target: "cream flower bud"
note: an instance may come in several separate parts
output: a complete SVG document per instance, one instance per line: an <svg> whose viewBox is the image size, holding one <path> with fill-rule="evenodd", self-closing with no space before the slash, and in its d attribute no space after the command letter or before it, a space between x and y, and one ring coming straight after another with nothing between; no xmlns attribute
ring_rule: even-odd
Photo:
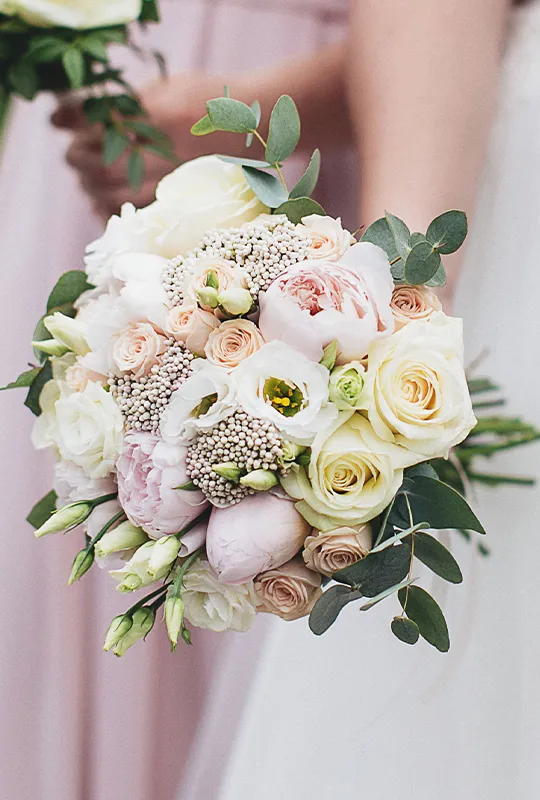
<svg viewBox="0 0 540 800"><path fill-rule="evenodd" d="M154 543L153 549L148 564L148 571L149 575L155 578L160 575L169 570L177 558L180 550L180 540L175 536L165 536Z"/></svg>
<svg viewBox="0 0 540 800"><path fill-rule="evenodd" d="M236 483L239 481L242 475L242 471L234 462L225 462L221 464L217 464L212 467L213 471L218 475L226 479Z"/></svg>
<svg viewBox="0 0 540 800"><path fill-rule="evenodd" d="M282 446L282 457L284 462L290 462L294 461L301 455L306 451L306 447L297 444L293 442L284 442Z"/></svg>
<svg viewBox="0 0 540 800"><path fill-rule="evenodd" d="M36 538L40 538L48 534L70 530L78 526L88 518L92 511L94 506L92 502L76 502L63 507L51 515L51 516L40 528L35 531Z"/></svg>
<svg viewBox="0 0 540 800"><path fill-rule="evenodd" d="M240 478L240 484L253 489L256 491L266 491L277 485L278 479L273 471L262 469L257 469Z"/></svg>
<svg viewBox="0 0 540 800"><path fill-rule="evenodd" d="M55 338L42 341L33 341L32 346L34 349L51 356L60 357L64 356L65 354L69 352L69 348L59 342Z"/></svg>
<svg viewBox="0 0 540 800"><path fill-rule="evenodd" d="M330 399L337 407L341 411L347 411L359 409L364 388L364 379L365 369L362 363L354 361L343 366L339 366L332 371L329 384L329 395Z"/></svg>
<svg viewBox="0 0 540 800"><path fill-rule="evenodd" d="M111 650L130 630L132 628L133 622L130 616L125 613L114 618L111 623L106 634L103 650L107 651Z"/></svg>
<svg viewBox="0 0 540 800"><path fill-rule="evenodd" d="M81 326L77 320L65 315L60 312L57 312L44 319L43 324L56 341L63 345L69 350L81 356L86 355L90 350L87 342L82 332Z"/></svg>
<svg viewBox="0 0 540 800"><path fill-rule="evenodd" d="M220 307L229 314L233 316L240 316L249 313L253 305L253 299L251 293L246 289L238 287L234 287L224 291L219 295L218 302Z"/></svg>
<svg viewBox="0 0 540 800"><path fill-rule="evenodd" d="M214 309L218 307L219 303L219 295L217 290L212 287L202 287L195 292L200 305L204 308Z"/></svg>
<svg viewBox="0 0 540 800"><path fill-rule="evenodd" d="M142 529L133 525L130 521L125 521L113 529L107 532L96 545L96 556L99 558L104 558L112 554L117 553L136 548L148 541L148 537Z"/></svg>
<svg viewBox="0 0 540 800"><path fill-rule="evenodd" d="M149 571L150 560L152 556L156 542L150 541L138 548L132 557L121 569L115 570L111 570L109 574L115 579L119 581L117 588L120 592L125 593L133 591L148 585L164 577L170 569L170 562L165 566L161 566L152 575Z"/></svg>
<svg viewBox="0 0 540 800"><path fill-rule="evenodd" d="M170 595L165 602L164 615L168 634L173 650L175 649L178 643L178 639L183 629L184 617L184 602L181 596Z"/></svg>
<svg viewBox="0 0 540 800"><path fill-rule="evenodd" d="M95 557L93 548L89 550L85 548L76 555L70 576L68 580L68 585L71 586L81 578L91 568L94 563Z"/></svg>
<svg viewBox="0 0 540 800"><path fill-rule="evenodd" d="M145 638L152 629L155 621L155 612L150 608L144 607L139 609L133 614L131 627L125 635L119 640L114 648L114 654L119 657L123 656L128 649L139 640Z"/></svg>

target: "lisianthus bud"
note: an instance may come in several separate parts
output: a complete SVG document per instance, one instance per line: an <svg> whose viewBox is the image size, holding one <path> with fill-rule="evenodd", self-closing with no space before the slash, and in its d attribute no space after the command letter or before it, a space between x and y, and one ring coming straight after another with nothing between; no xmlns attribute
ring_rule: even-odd
<svg viewBox="0 0 540 800"><path fill-rule="evenodd" d="M87 355L90 349L82 332L81 327L77 320L65 315L60 312L57 312L44 319L43 324L56 341L63 345L69 350L81 356Z"/></svg>
<svg viewBox="0 0 540 800"><path fill-rule="evenodd" d="M337 407L340 411L350 411L359 408L364 387L364 381L365 367L359 361L354 361L345 365L336 367L331 373L329 387L329 393L330 399Z"/></svg>
<svg viewBox="0 0 540 800"><path fill-rule="evenodd" d="M93 509L93 503L81 501L67 505L57 511L39 528L35 531L35 535L38 539L48 534L70 530L78 526L88 518Z"/></svg>
<svg viewBox="0 0 540 800"><path fill-rule="evenodd" d="M266 491L277 485L278 479L273 471L262 469L258 469L249 473L240 479L240 484L253 489L256 491Z"/></svg>
<svg viewBox="0 0 540 800"><path fill-rule="evenodd" d="M196 291L197 298L201 306L205 308L209 308L214 309L219 305L218 292L216 289L211 286L207 286L201 288Z"/></svg>
<svg viewBox="0 0 540 800"><path fill-rule="evenodd" d="M61 357L70 351L66 346L62 344L53 338L48 340L40 341L33 341L32 345L34 349L51 356Z"/></svg>
<svg viewBox="0 0 540 800"><path fill-rule="evenodd" d="M135 612L132 617L132 626L122 637L117 643L113 651L117 657L123 656L128 649L139 640L145 638L153 627L155 620L155 612L150 608L146 607L142 607Z"/></svg>
<svg viewBox="0 0 540 800"><path fill-rule="evenodd" d="M221 293L218 298L220 307L229 314L233 316L240 316L249 313L253 305L253 299L251 293L246 289L238 287L228 289Z"/></svg>
<svg viewBox="0 0 540 800"><path fill-rule="evenodd" d="M131 592L148 585L166 576L172 563L170 558L166 564L160 563L154 571L150 574L150 561L157 543L153 541L149 541L138 548L130 560L120 569L110 571L110 575L120 582L117 587L119 591L124 593Z"/></svg>
<svg viewBox="0 0 540 800"><path fill-rule="evenodd" d="M70 576L68 581L68 585L72 585L80 579L93 565L95 558L93 548L89 550L84 549L78 553L75 558Z"/></svg>
<svg viewBox="0 0 540 800"><path fill-rule="evenodd" d="M135 526L130 521L125 521L105 534L96 545L96 556L103 559L109 555L138 547L148 541L148 537L142 529Z"/></svg>
<svg viewBox="0 0 540 800"><path fill-rule="evenodd" d="M219 290L219 281L218 276L215 270L210 270L206 277L206 286Z"/></svg>
<svg viewBox="0 0 540 800"><path fill-rule="evenodd" d="M182 631L184 616L184 603L182 597L171 595L166 601L164 611L164 615L169 638L174 651L178 643L178 639Z"/></svg>
<svg viewBox="0 0 540 800"><path fill-rule="evenodd" d="M332 371L335 365L337 359L338 349L338 344L337 340L335 340L325 347L323 351L323 355L320 361L320 365L327 367L328 371Z"/></svg>
<svg viewBox="0 0 540 800"><path fill-rule="evenodd" d="M149 575L155 578L160 575L169 570L178 556L180 548L180 540L175 536L165 536L154 543L148 566L148 571Z"/></svg>
<svg viewBox="0 0 540 800"><path fill-rule="evenodd" d="M106 634L104 646L103 650L108 651L117 645L120 640L129 632L133 624L131 617L126 614L122 614L113 619Z"/></svg>
<svg viewBox="0 0 540 800"><path fill-rule="evenodd" d="M290 462L294 461L302 454L306 451L306 447L297 444L293 442L284 442L282 446L282 458L284 462Z"/></svg>
<svg viewBox="0 0 540 800"><path fill-rule="evenodd" d="M222 477L235 483L239 481L242 475L242 471L234 462L225 462L221 464L217 464L212 467L213 471Z"/></svg>

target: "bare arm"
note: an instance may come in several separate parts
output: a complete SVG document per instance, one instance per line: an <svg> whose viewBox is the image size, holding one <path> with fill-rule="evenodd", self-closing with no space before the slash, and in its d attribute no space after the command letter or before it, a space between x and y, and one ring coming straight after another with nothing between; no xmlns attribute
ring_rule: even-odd
<svg viewBox="0 0 540 800"><path fill-rule="evenodd" d="M351 103L360 156L361 186L361 224L368 224L382 215L386 209L404 218L412 229L423 230L434 216L450 208L459 208L472 213L491 119L508 6L506 0L353 0L349 70Z"/></svg>

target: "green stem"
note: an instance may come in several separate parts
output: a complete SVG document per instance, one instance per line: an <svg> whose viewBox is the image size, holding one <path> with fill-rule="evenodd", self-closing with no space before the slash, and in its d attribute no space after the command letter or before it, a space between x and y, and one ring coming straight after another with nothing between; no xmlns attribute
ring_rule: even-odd
<svg viewBox="0 0 540 800"><path fill-rule="evenodd" d="M204 551L204 547L201 547L188 557L180 569L178 575L177 575L173 584L172 594L176 597L180 597L182 592L184 577L193 564L197 561L200 556Z"/></svg>
<svg viewBox="0 0 540 800"><path fill-rule="evenodd" d="M141 608L149 601L155 598L159 595L161 595L165 598L166 593L168 589L172 584L170 582L169 584L165 584L144 597L138 601L125 612L126 615L132 616L135 612Z"/></svg>
<svg viewBox="0 0 540 800"><path fill-rule="evenodd" d="M89 552L95 548L95 546L112 527L114 524L122 518L127 519L127 518L123 510L121 510L110 520L107 523L90 542L85 549Z"/></svg>
<svg viewBox="0 0 540 800"><path fill-rule="evenodd" d="M110 501L116 499L118 495L117 493L110 493L112 494L105 495L99 498L92 500L82 502L88 502L94 508L98 507L98 506Z"/></svg>

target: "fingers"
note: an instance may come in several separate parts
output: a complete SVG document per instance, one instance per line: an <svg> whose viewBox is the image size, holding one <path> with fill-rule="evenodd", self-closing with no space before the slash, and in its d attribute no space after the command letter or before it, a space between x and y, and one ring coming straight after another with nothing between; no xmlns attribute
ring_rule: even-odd
<svg viewBox="0 0 540 800"><path fill-rule="evenodd" d="M88 126L88 121L83 111L82 103L74 100L66 100L53 112L50 119L53 126L59 129L68 130L82 130Z"/></svg>

